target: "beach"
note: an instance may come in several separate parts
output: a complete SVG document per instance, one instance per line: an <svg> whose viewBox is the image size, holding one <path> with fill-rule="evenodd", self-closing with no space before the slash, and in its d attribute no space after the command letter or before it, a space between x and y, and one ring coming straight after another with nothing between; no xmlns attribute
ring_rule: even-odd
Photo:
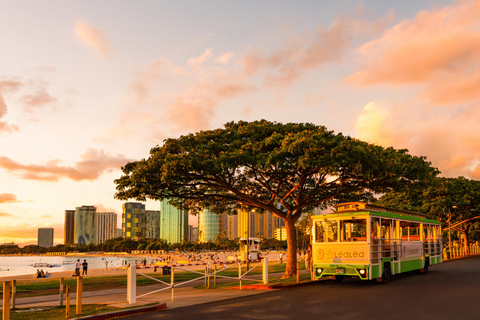
<svg viewBox="0 0 480 320"><path fill-rule="evenodd" d="M201 269L205 267L198 264L206 263L210 263L214 261L219 262L223 262L227 261L227 257L236 254L228 252L226 253L221 252L215 254L214 260L210 259L214 253L202 253L201 260L189 261L188 258L188 254L149 255L122 255L121 258L130 261L136 261L139 263L145 258L147 262L146 266L152 268L139 269L139 272L149 274L155 272L152 263L151 265L152 260L162 259L163 260L173 261L177 264L192 264L192 266L188 266L182 267L188 269ZM73 278L73 271L60 271L54 272L55 268L43 269L50 273L50 278L35 278L33 274L25 275L0 276L0 281L2 282L15 280L19 283L46 281L63 278ZM87 277L118 276L126 275L126 271L124 266L114 266L107 269L103 268L89 268L88 271ZM112 259L111 255L94 254L90 255L87 254L80 257L82 263L84 258L88 261L92 258L104 257L106 259ZM262 253L262 257L268 257L271 262L275 261L278 257L278 253ZM81 268L79 272L83 272Z"/></svg>

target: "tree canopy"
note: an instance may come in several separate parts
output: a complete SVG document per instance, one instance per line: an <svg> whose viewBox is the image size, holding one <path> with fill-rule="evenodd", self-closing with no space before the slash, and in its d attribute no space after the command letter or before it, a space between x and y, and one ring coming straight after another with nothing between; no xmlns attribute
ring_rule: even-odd
<svg viewBox="0 0 480 320"><path fill-rule="evenodd" d="M448 230L451 228L463 234L465 240L464 245L467 246L469 237L468 229L480 220L480 181L468 179L464 177L451 178L440 177L430 180L429 185L416 186L414 185L407 190L390 192L382 196L376 203L380 205L415 211L427 214L433 218L438 219L443 223L443 229Z"/></svg>
<svg viewBox="0 0 480 320"><path fill-rule="evenodd" d="M230 122L220 129L205 131L165 140L163 145L151 149L149 158L126 164L122 169L124 175L115 181L117 188L116 199L134 199L143 201L147 198L158 200L168 199L170 203L194 213L207 208L217 213L239 209L269 211L284 220L287 231L288 257L286 276L293 275L296 267L296 245L294 225L302 213L318 206L325 207L336 202L372 199L373 193L384 193L394 189L398 190L414 182L434 177L439 173L424 157L411 155L404 149L385 148L358 140L310 123L290 123L284 124L263 120L252 122Z"/></svg>

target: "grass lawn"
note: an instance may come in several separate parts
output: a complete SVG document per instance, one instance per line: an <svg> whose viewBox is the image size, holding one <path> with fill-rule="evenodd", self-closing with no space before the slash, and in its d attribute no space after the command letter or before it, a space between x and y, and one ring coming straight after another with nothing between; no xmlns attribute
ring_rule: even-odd
<svg viewBox="0 0 480 320"><path fill-rule="evenodd" d="M111 307L107 305L103 304L88 304L82 306L82 311L81 315L76 315L76 305L70 305L69 317L66 319L66 311L65 306L61 307L59 306L55 307L41 308L33 308L19 309L11 310L10 319L13 320L51 320L70 319L77 318L81 316L86 316L95 314L104 313L115 311L124 310L119 308Z"/></svg>

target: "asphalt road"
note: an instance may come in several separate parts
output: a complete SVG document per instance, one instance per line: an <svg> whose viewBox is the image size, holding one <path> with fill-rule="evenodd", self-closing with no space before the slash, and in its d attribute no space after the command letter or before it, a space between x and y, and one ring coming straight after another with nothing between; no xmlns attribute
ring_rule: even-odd
<svg viewBox="0 0 480 320"><path fill-rule="evenodd" d="M312 285L270 292L263 294L220 302L198 305L121 318L122 320L169 319L187 319L191 320L204 319L320 319L336 320L353 319L390 319L428 319L462 319L480 319L480 257L447 262L430 268L430 273L423 275L415 272L393 276L388 285L354 279L347 279L338 284L331 281L322 281Z"/></svg>

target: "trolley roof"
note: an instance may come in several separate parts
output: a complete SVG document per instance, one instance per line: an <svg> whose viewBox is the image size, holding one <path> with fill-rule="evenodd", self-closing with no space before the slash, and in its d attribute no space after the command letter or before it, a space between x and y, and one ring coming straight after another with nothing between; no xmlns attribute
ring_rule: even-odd
<svg viewBox="0 0 480 320"><path fill-rule="evenodd" d="M404 217L402 218L412 217L411 220L422 221L428 220L429 223L439 223L439 222L430 218L425 214L410 211L391 208L370 204L362 202L346 202L348 203L343 203L333 206L336 210L335 212L311 217L319 217L329 215L331 216L346 215L354 213L362 213L366 214L373 213L377 213L383 216L398 217L396 218Z"/></svg>

